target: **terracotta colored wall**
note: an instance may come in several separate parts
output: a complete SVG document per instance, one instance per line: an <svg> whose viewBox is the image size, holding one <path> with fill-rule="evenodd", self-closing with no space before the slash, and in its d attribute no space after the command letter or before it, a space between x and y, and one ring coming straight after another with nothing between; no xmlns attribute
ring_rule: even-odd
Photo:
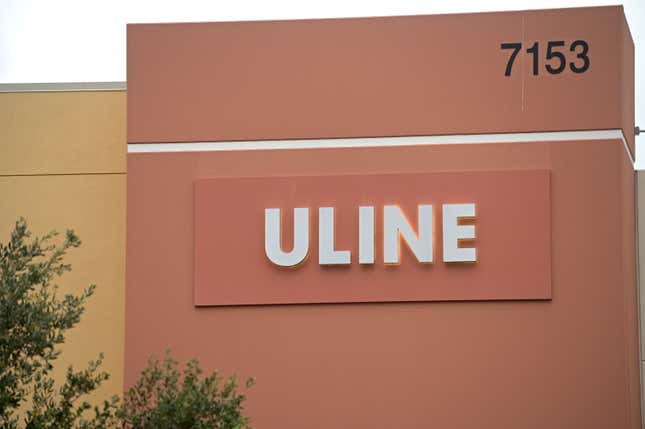
<svg viewBox="0 0 645 429"><path fill-rule="evenodd" d="M625 134L633 154L633 106L623 102L633 96L633 46L621 6L516 12L351 19L183 24L128 25L128 142L210 141L385 136L628 128ZM555 76L543 70L548 40L563 40L567 45L560 50L573 60L568 44L581 38L589 43L590 69L581 75L568 70ZM503 76L510 52L499 49L502 42L523 42L525 50L537 40L540 44L540 75L533 76L530 54L518 54L511 77Z"/></svg>
<svg viewBox="0 0 645 429"><path fill-rule="evenodd" d="M256 428L312 427L583 428L638 428L641 424L635 241L634 174L621 139L606 140L438 145L399 147L147 153L128 154L126 334L126 385L133 383L149 354L171 349L180 358L198 357L206 368L258 378L247 407ZM631 46L620 7L451 16L249 23L146 25L128 27L129 143L288 138L309 138L622 128L630 145L633 141ZM550 170L552 300L546 301L375 303L194 307L194 185L197 180L215 178L317 176L521 170ZM528 62L524 71L506 81L500 76L506 57L498 55L499 42L519 38L524 27L527 41L588 38L594 47L594 65L587 75L531 77ZM456 52L472 52L473 62ZM527 246L507 241L496 245ZM333 286L343 286L340 275ZM230 274L220 281L233 282Z"/></svg>
<svg viewBox="0 0 645 429"><path fill-rule="evenodd" d="M123 391L125 239L125 92L109 92L0 93L0 196L0 239L5 243L17 217L24 216L34 234L41 235L54 229L62 232L72 227L82 239L82 246L69 252L67 259L74 269L59 281L62 292L75 292L92 283L97 284L97 291L88 304L80 324L70 332L62 348L63 352L56 366L56 376L62 377L67 365L84 366L101 352L106 353L103 368L112 376L97 393L94 399L108 398Z"/></svg>
<svg viewBox="0 0 645 429"><path fill-rule="evenodd" d="M442 427L517 427L594 427L637 428L640 422L637 341L632 239L627 209L633 201L624 149L619 141L526 143L518 151L513 144L334 150L311 150L129 155L126 385L132 382L149 353L170 348L183 358L199 356L207 367L256 376L259 384L252 391L249 409L257 427L326 427L342 425L353 427L426 427L432 423ZM537 169L552 171L553 300L549 302L499 302L323 305L214 308L193 307L193 186L196 178L214 177L395 172Z"/></svg>

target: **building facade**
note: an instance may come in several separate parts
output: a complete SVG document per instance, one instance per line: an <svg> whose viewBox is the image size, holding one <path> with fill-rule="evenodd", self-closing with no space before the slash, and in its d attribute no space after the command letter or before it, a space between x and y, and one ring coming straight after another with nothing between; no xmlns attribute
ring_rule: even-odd
<svg viewBox="0 0 645 429"><path fill-rule="evenodd" d="M97 282L100 288L83 324L66 345L65 356L82 360L103 349L115 382L104 391L117 392L132 384L150 356L170 349L179 359L199 358L205 368L257 379L246 407L255 427L532 427L641 428L641 397L637 231L637 181L634 166L633 44L620 6L507 13L300 21L133 25L128 28L127 132L125 91L1 93L3 116L12 118L5 139L11 142L2 179L12 204L0 213L6 232L17 215L33 218L36 231L72 225L88 246L69 286ZM73 346L82 330L88 344Z"/></svg>

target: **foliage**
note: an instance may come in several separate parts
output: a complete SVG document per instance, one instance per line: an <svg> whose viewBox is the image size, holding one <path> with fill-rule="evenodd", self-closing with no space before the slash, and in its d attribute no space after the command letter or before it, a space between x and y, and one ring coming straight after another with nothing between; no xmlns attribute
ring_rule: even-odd
<svg viewBox="0 0 645 429"><path fill-rule="evenodd" d="M138 382L125 394L120 416L124 422L124 427L130 429L177 429L181 428L200 429L240 429L248 427L248 419L242 415L243 405L246 396L237 392L237 383L235 375L225 380L216 372L202 378L202 371L197 360L189 361L181 373L178 367L178 362L167 353L162 362L153 357L149 359L148 366L144 369ZM246 389L253 385L253 378L246 381Z"/></svg>
<svg viewBox="0 0 645 429"><path fill-rule="evenodd" d="M83 397L97 389L108 377L107 373L99 371L103 356L89 363L86 369L77 372L70 366L61 385L57 388L51 374L54 362L60 355L59 345L65 341L65 332L79 323L87 299L93 295L96 286L91 285L76 295L68 294L59 299L57 286L53 281L72 268L62 261L69 249L78 247L82 243L72 230L68 230L62 242L57 245L52 242L57 235L54 231L33 241L23 218L16 222L8 244L0 243L0 429L109 429L113 428L140 429L247 429L248 419L242 415L245 395L237 392L238 385L234 376L225 380L216 372L204 378L197 360L190 360L181 373L176 361L167 354L162 362L152 357L136 384L127 392L121 406L116 396L93 409ZM250 379L246 384L247 389L254 381ZM19 415L23 416L21 425Z"/></svg>
<svg viewBox="0 0 645 429"><path fill-rule="evenodd" d="M76 295L66 294L60 299L57 293L58 287L53 281L72 268L63 262L63 258L69 249L78 247L82 243L72 230L68 230L61 244L51 243L58 233L52 232L43 237L30 240L31 235L23 218L16 222L8 243L0 243L0 427L8 429L19 428L18 408L24 416L24 428L31 429L105 428L112 424L117 399L104 403L102 408L95 408L93 417L88 420L83 415L92 407L80 398L95 390L109 375L99 371L102 355L84 370L76 372L70 367L62 385L56 390L52 377L53 363L61 355L57 346L64 342L66 331L74 327L80 320L86 300L94 293L95 286L91 285Z"/></svg>

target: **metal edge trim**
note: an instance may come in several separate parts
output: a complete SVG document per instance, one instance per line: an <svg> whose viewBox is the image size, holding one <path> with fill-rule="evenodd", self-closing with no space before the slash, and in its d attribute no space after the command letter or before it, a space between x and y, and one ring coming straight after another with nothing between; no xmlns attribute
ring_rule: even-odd
<svg viewBox="0 0 645 429"><path fill-rule="evenodd" d="M113 82L62 82L40 83L0 83L0 93L40 92L71 92L94 91L123 91L127 89L127 82L119 81Z"/></svg>

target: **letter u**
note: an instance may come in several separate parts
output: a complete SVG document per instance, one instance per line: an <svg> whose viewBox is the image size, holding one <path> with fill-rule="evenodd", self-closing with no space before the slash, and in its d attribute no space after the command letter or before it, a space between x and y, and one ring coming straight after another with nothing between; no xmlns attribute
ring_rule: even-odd
<svg viewBox="0 0 645 429"><path fill-rule="evenodd" d="M265 251L266 255L271 262L282 267L293 267L299 264L305 260L309 251L309 208L294 208L294 229L293 246L292 250L288 252L283 252L281 244L281 209L277 208L265 209Z"/></svg>

